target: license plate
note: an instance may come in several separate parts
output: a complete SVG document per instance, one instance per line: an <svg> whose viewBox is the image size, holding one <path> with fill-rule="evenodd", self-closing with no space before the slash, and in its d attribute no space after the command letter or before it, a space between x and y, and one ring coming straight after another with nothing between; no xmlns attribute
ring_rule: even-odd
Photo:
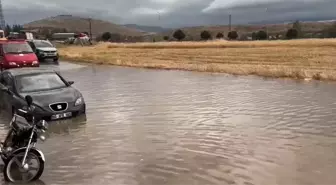
<svg viewBox="0 0 336 185"><path fill-rule="evenodd" d="M56 114L52 116L51 117L52 120L60 119L70 117L72 116L72 112L66 112L68 113L64 113Z"/></svg>

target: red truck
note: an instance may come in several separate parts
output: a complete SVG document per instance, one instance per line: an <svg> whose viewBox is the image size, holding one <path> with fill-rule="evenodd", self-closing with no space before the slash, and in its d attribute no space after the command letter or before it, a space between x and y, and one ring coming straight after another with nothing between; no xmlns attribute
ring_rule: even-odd
<svg viewBox="0 0 336 185"><path fill-rule="evenodd" d="M28 44L26 40L22 39L11 39L9 40L0 40L0 68L1 70L13 68L30 67L39 67L39 62L37 57L30 45Z"/></svg>

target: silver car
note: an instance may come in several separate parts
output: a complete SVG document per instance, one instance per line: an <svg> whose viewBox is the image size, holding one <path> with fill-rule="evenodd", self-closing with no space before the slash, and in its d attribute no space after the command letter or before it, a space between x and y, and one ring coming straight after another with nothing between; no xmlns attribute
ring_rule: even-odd
<svg viewBox="0 0 336 185"><path fill-rule="evenodd" d="M59 55L57 51L57 49L52 43L47 40L29 40L26 42L28 42L34 51L38 58L40 62L45 60L46 59L53 59L54 62L58 63Z"/></svg>

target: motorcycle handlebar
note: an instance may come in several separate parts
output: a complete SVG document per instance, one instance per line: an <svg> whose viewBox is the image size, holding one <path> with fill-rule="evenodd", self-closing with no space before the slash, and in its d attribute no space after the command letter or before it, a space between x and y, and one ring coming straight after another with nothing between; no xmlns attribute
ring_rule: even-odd
<svg viewBox="0 0 336 185"><path fill-rule="evenodd" d="M22 109L18 109L19 112L26 114L29 112Z"/></svg>

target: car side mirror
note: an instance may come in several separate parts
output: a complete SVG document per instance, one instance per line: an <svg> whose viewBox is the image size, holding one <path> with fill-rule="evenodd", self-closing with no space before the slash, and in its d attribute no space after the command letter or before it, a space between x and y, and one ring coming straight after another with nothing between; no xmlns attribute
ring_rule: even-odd
<svg viewBox="0 0 336 185"><path fill-rule="evenodd" d="M68 81L69 86L70 85L73 85L74 83L74 81Z"/></svg>

